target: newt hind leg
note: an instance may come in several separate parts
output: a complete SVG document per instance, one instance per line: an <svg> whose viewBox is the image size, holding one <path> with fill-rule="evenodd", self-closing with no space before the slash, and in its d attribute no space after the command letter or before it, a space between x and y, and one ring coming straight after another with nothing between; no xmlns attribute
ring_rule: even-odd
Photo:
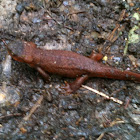
<svg viewBox="0 0 140 140"><path fill-rule="evenodd" d="M97 53L93 50L90 56L89 57L93 60L98 61L98 62L102 60L103 56L101 53Z"/></svg>
<svg viewBox="0 0 140 140"><path fill-rule="evenodd" d="M66 86L64 87L61 88L65 90L66 90L67 93L72 93L79 89L80 87L89 77L88 75L84 75L80 77L77 77L75 81L71 83L66 83Z"/></svg>

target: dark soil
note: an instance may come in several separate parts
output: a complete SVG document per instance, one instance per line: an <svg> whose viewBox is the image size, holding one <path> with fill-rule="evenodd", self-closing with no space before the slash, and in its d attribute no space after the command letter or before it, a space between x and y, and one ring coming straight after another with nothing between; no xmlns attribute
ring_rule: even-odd
<svg viewBox="0 0 140 140"><path fill-rule="evenodd" d="M70 50L86 56L89 56L93 50L101 53L105 56L102 63L124 70L129 70L140 74L140 41L136 42L129 42L129 33L132 28L136 26L139 27L139 21L133 17L134 13L140 14L139 9L139 1L135 0L131 1L115 0L98 0L94 1L90 0L27 0L18 0L14 11L8 16L5 15L5 19L0 24L0 140L52 140L50 139L59 140L87 140L101 139L108 140L138 140L140 135L140 84L136 82L101 78L92 78L85 83L86 85L115 98L122 101L124 105L121 105L111 100L108 100L82 87L75 94L67 94L59 87L63 86L65 81L70 82L74 80L68 78L51 75L51 82L45 82L38 72L27 65L10 59L6 50L4 42L8 43L14 40L21 39L34 42L38 47L42 47L46 49L57 49ZM135 30L135 35L140 35L139 29ZM127 44L126 55L124 55L124 51ZM32 113L33 106L34 108Z"/></svg>

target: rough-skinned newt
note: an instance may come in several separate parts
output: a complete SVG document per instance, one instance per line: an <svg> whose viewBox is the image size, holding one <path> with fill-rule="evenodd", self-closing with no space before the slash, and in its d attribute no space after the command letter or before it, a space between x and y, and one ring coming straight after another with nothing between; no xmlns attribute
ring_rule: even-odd
<svg viewBox="0 0 140 140"><path fill-rule="evenodd" d="M9 53L12 57L14 59L17 61L26 63L37 70L45 79L49 79L49 74L57 74L65 77L76 78L76 80L72 83L66 85L65 90L70 93L75 92L88 78L93 77L99 77L115 79L126 80L131 80L140 82L140 74L131 72L129 71L122 71L112 67L108 66L105 65L99 62L102 58L102 54L98 54L92 53L90 57L86 57L81 55L74 52L62 50L44 50L37 48L37 46L32 42L28 42L20 40L17 40L7 45L7 48Z"/></svg>

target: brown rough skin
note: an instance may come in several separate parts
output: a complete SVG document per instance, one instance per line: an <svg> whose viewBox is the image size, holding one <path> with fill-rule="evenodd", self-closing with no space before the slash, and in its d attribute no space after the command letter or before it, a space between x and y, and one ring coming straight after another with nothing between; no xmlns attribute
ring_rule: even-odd
<svg viewBox="0 0 140 140"><path fill-rule="evenodd" d="M86 80L90 77L101 77L114 79L127 80L131 80L140 82L140 74L135 73L128 71L123 71L104 65L98 62L102 59L102 55L93 53L91 54L90 58L81 55L70 51L56 50L44 50L37 48L35 44L31 42L21 41L20 39L9 44L7 47L9 53L12 57L14 59L17 61L26 63L30 65L32 67L38 70L41 75L46 79L50 79L48 74L56 74L64 76L64 77L77 78L74 82L66 85L65 90L70 93L75 92L84 82Z"/></svg>

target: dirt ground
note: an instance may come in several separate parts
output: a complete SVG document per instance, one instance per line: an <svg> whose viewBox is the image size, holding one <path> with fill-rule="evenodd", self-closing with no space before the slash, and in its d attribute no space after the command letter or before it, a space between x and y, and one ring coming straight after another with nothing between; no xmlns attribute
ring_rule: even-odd
<svg viewBox="0 0 140 140"><path fill-rule="evenodd" d="M15 40L20 39L33 42L39 47L43 49L56 49L73 51L85 56L89 56L93 50L104 55L103 59L101 63L123 70L129 70L136 73L140 73L140 4L139 0L52 0L1 0L0 3L0 85L0 140L67 140L138 140L140 136L140 85L138 82L101 78L90 78L79 90L72 94L66 94L62 87L65 82L70 82L74 80L69 78L61 77L57 75L51 75L51 82L45 82L38 72L30 67L26 64L15 61L8 54L5 45ZM106 97L101 96L88 89L88 86L100 92L104 93ZM107 97L113 97L114 101L112 98L107 99Z"/></svg>

